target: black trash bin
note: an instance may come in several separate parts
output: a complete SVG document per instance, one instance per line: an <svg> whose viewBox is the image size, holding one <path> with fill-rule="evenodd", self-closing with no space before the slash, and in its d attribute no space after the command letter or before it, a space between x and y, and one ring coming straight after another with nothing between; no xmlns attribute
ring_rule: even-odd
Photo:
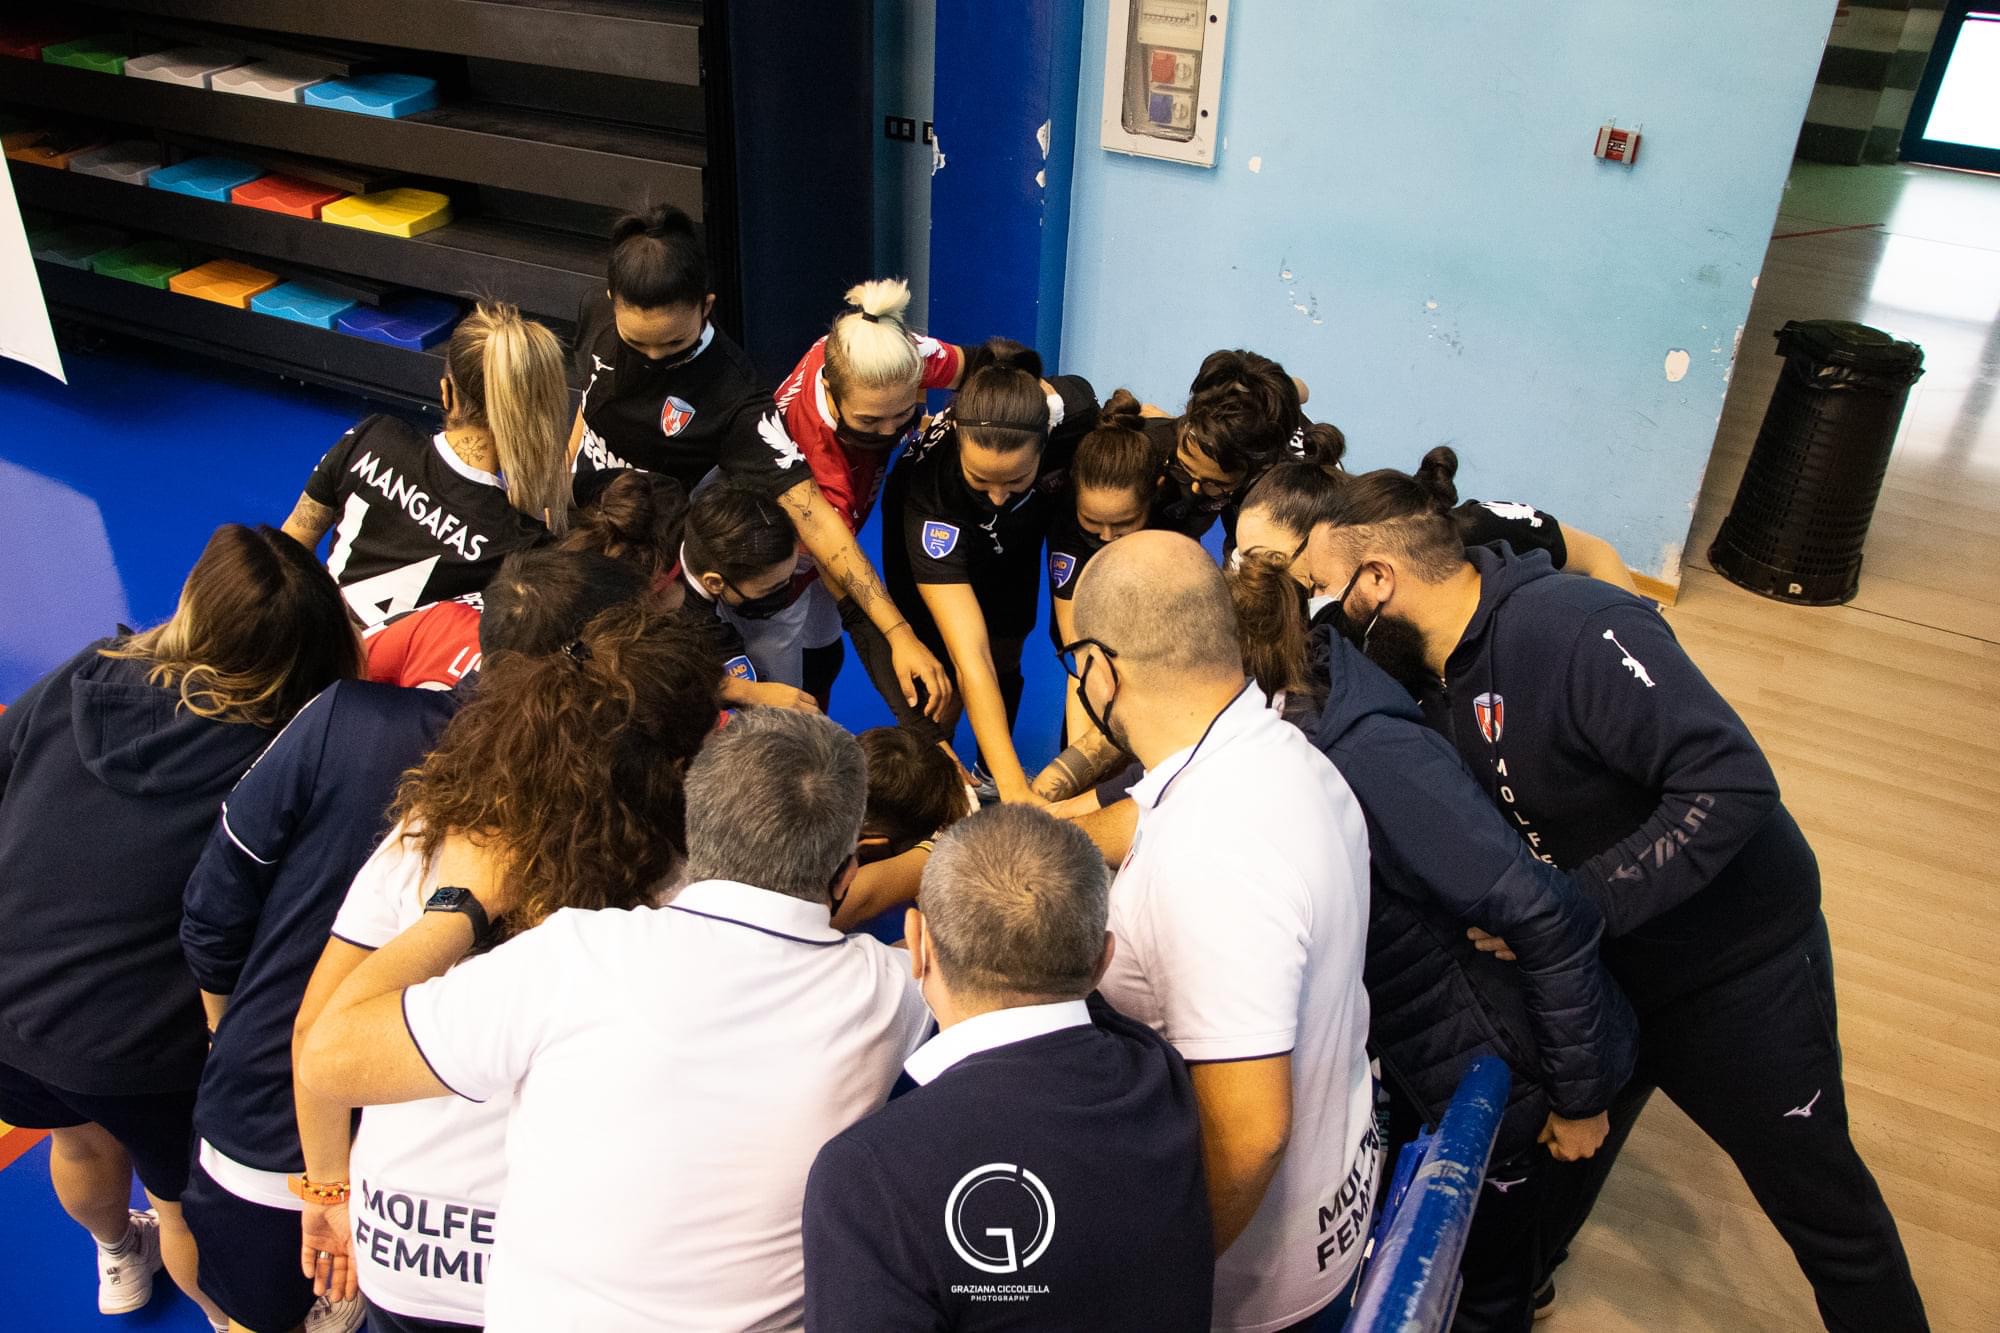
<svg viewBox="0 0 2000 1333"><path fill-rule="evenodd" d="M1922 348L1870 327L1843 320L1788 321L1775 335L1785 362L1734 502L1708 553L1713 567L1736 584L1775 599L1809 605L1831 605L1850 601L1858 587L1862 551L1910 388L1922 373Z"/></svg>

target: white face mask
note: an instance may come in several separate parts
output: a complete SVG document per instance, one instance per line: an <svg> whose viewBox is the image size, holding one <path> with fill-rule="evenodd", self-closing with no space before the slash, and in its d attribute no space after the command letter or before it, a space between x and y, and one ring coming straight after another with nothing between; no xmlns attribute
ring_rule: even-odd
<svg viewBox="0 0 2000 1333"><path fill-rule="evenodd" d="M1340 599L1328 593L1309 597L1306 602L1308 622L1314 621L1325 608Z"/></svg>

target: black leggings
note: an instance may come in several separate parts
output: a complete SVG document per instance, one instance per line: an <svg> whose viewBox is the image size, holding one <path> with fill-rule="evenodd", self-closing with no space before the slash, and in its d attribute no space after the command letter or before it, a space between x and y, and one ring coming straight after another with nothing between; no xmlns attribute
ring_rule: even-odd
<svg viewBox="0 0 2000 1333"><path fill-rule="evenodd" d="M902 681L897 677L887 639L850 599L839 602L841 620L872 683L900 724L931 743L949 740L949 732L923 714L927 693L918 686L918 704L913 708L904 697ZM1024 691L1024 676L1021 665L1025 636L1002 637L997 634L988 641L1010 726L1015 723ZM937 657L956 687L956 673L941 635L928 616L916 616L910 622L919 639ZM809 651L807 672L808 690L812 692L811 655Z"/></svg>
<svg viewBox="0 0 2000 1333"><path fill-rule="evenodd" d="M468 1333L482 1327L399 1314L385 1309L363 1297L367 1309L367 1333Z"/></svg>
<svg viewBox="0 0 2000 1333"><path fill-rule="evenodd" d="M1610 1109L1611 1136L1593 1160L1554 1168L1543 1218L1545 1254L1560 1257L1586 1218L1625 1139L1655 1088L1665 1093L1733 1160L1762 1209L1784 1237L1813 1288L1822 1320L1835 1333L1904 1333L1929 1327L1893 1217L1850 1137L1838 1042L1833 971L1824 917L1792 945L1756 967L1642 1015L1637 1072Z"/></svg>

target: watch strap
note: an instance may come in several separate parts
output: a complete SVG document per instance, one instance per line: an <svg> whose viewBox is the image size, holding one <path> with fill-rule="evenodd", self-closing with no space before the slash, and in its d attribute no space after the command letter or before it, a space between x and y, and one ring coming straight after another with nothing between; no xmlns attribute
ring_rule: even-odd
<svg viewBox="0 0 2000 1333"><path fill-rule="evenodd" d="M428 898L424 910L428 912L455 912L466 916L473 926L474 945L484 943L492 933L492 924L484 907L470 890L455 886L441 886Z"/></svg>

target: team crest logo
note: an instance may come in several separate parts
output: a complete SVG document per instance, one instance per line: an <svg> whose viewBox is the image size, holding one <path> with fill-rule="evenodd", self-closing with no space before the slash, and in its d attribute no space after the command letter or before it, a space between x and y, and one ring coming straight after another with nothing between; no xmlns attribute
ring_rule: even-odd
<svg viewBox="0 0 2000 1333"><path fill-rule="evenodd" d="M934 559L942 559L954 550L960 537L960 529L952 525L936 521L927 521L923 526L921 539L922 549Z"/></svg>
<svg viewBox="0 0 2000 1333"><path fill-rule="evenodd" d="M1476 696L1473 703L1476 720L1482 734L1489 743L1496 746L1502 735L1504 723L1504 697L1497 693L1483 693Z"/></svg>
<svg viewBox="0 0 2000 1333"><path fill-rule="evenodd" d="M1058 589L1066 587L1074 575L1076 568L1076 558L1067 552L1051 551L1049 559L1049 567L1052 583Z"/></svg>
<svg viewBox="0 0 2000 1333"><path fill-rule="evenodd" d="M667 396L663 403L660 422L663 434L670 437L678 435L689 425L696 413L696 409L685 400L676 396Z"/></svg>
<svg viewBox="0 0 2000 1333"><path fill-rule="evenodd" d="M724 665L726 675L733 679L754 684L758 679L755 669L749 658L743 655L738 655L728 660Z"/></svg>

